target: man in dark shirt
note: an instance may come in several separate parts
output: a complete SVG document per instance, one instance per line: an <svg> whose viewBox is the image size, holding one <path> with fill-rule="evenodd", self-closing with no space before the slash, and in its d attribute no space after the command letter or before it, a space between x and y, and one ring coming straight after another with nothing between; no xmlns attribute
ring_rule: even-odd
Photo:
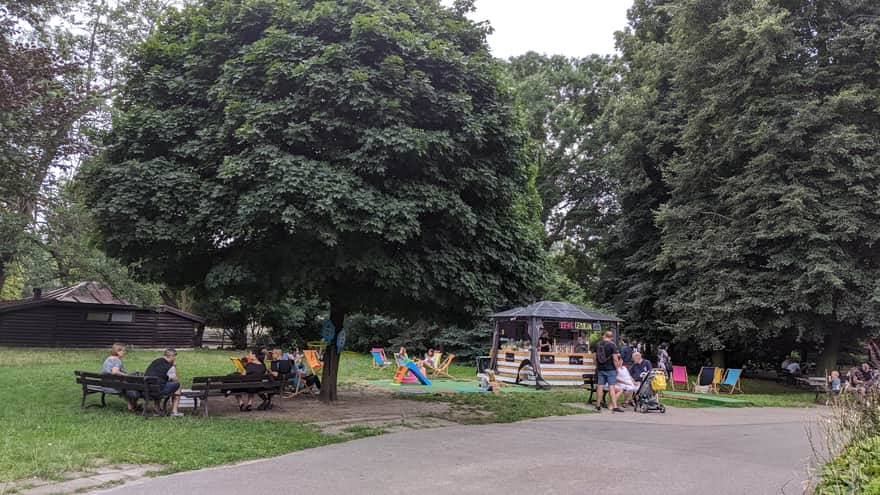
<svg viewBox="0 0 880 495"><path fill-rule="evenodd" d="M634 349L625 341L621 340L620 352L620 356L623 362L623 364L629 368L633 363L633 355Z"/></svg>
<svg viewBox="0 0 880 495"><path fill-rule="evenodd" d="M603 335L602 340L597 344L596 349L597 377L598 377L596 410L601 412L601 403L606 386L608 386L612 412L624 412L623 409L618 407L615 392L617 372L616 360L621 359L616 345L613 341L613 333L607 330Z"/></svg>
<svg viewBox="0 0 880 495"><path fill-rule="evenodd" d="M164 351L163 356L156 359L149 365L144 374L146 376L152 376L157 378L160 386L160 393L161 397L171 396L172 409L171 416L176 418L183 415L177 411L180 397L180 385L177 380L176 370L174 374L169 373L175 367L177 352L174 348L169 348ZM174 376L173 380L168 379L170 375ZM156 406L158 410L158 400L156 400Z"/></svg>
<svg viewBox="0 0 880 495"><path fill-rule="evenodd" d="M642 373L646 373L652 369L652 365L649 360L643 359L640 352L637 351L632 354L633 363L630 369L631 376L638 386L641 383L642 379L641 377Z"/></svg>

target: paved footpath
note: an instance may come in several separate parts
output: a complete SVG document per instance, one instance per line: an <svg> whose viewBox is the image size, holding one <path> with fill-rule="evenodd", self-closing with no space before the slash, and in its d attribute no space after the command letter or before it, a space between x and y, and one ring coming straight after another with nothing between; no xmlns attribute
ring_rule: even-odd
<svg viewBox="0 0 880 495"><path fill-rule="evenodd" d="M293 453L280 457L150 479L103 492L116 495L155 494L262 494L287 492L366 495L397 493L538 495L543 494L630 494L637 493L742 495L801 494L811 450L805 432L825 409L741 408L669 409L666 414L592 414L547 418L515 423L406 431Z"/></svg>

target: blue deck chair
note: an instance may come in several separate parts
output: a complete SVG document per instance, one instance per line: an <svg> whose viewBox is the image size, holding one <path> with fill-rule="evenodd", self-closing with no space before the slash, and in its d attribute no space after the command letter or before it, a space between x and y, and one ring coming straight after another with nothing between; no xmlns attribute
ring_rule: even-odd
<svg viewBox="0 0 880 495"><path fill-rule="evenodd" d="M729 394L733 394L736 391L743 393L741 386L741 381L742 369L728 369L723 380L719 385L719 388L722 392L724 386L730 387Z"/></svg>
<svg viewBox="0 0 880 495"><path fill-rule="evenodd" d="M371 350L371 354L373 358L372 367L377 368L383 368L392 364L385 356L384 349L375 348Z"/></svg>

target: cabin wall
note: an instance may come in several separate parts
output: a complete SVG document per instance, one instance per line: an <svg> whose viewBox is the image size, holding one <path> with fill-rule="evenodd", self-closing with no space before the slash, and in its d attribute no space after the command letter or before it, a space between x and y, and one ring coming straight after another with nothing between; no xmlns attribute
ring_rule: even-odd
<svg viewBox="0 0 880 495"><path fill-rule="evenodd" d="M148 310L134 310L133 322L107 322L86 320L86 314L90 311L109 311L106 307L86 306L40 305L35 307L0 313L0 346L82 348L108 347L117 341L136 347L152 348L173 347L186 348L193 347L195 322L166 312L160 313Z"/></svg>

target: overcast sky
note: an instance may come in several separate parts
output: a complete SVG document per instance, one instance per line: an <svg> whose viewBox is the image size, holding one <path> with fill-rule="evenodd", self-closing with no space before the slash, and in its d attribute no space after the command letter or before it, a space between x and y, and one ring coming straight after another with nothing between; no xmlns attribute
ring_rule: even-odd
<svg viewBox="0 0 880 495"><path fill-rule="evenodd" d="M614 32L623 28L626 23L626 12L633 0L476 0L477 11L470 16L475 20L489 20L495 31L488 39L494 55L501 58L519 55L531 50L536 52L580 57L594 53L609 54L614 52ZM446 4L451 5L453 0L442 0Z"/></svg>

